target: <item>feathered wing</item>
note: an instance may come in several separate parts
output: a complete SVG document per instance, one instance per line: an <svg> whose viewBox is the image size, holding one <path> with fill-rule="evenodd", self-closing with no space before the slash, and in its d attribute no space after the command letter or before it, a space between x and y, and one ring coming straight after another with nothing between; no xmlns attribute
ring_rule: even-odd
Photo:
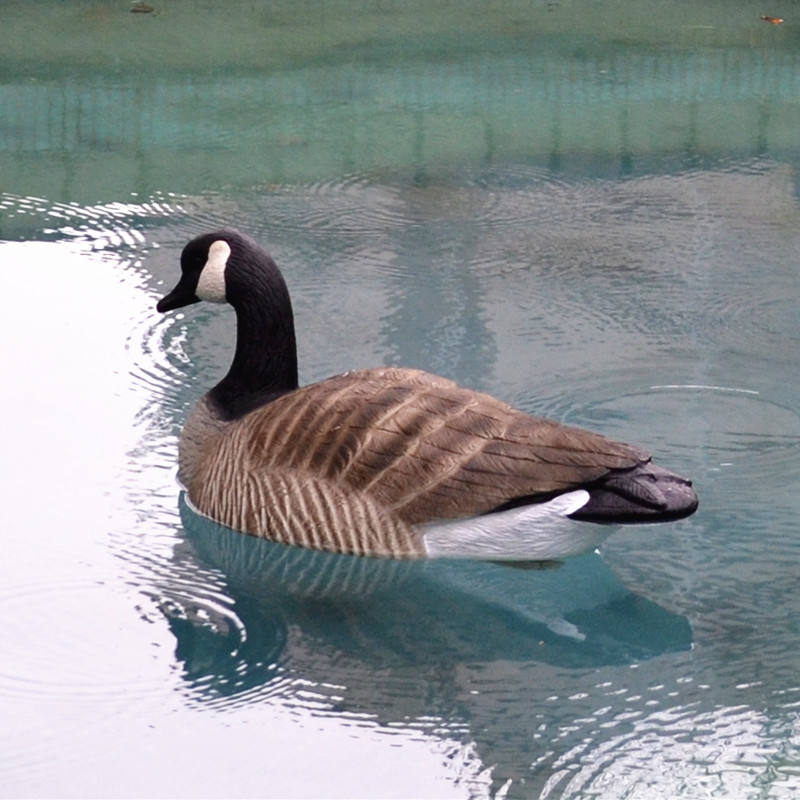
<svg viewBox="0 0 800 800"><path fill-rule="evenodd" d="M370 504L408 525L483 514L521 498L546 496L597 481L616 471L626 471L646 463L650 456L638 449L595 434L526 415L489 396L461 388L454 382L416 370L385 368L348 373L300 389L250 413L224 432L200 467L199 483L206 482L207 462L228 461L238 469L263 476L292 475L298 480L320 481L352 496L368 497ZM215 484L225 484L225 466L215 463Z"/></svg>
<svg viewBox="0 0 800 800"><path fill-rule="evenodd" d="M428 553L421 533L384 508L374 499L347 486L294 470L260 466L229 477L225 474L224 459L211 459L205 463L189 488L190 501L197 511L229 527L284 544L332 552L398 558L418 558ZM226 457L231 453L232 439L220 442L220 454Z"/></svg>

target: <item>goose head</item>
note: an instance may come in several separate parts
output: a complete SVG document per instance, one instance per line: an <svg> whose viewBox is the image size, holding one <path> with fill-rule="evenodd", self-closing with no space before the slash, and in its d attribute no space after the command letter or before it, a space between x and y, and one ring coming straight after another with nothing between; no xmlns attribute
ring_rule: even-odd
<svg viewBox="0 0 800 800"><path fill-rule="evenodd" d="M158 312L166 312L199 302L226 303L233 307L237 316L237 343L233 361L227 375L207 395L227 419L238 417L260 404L298 387L296 345L292 307L285 281L269 253L248 237L236 230L224 229L198 236L184 247L181 256L181 276L175 287L156 304Z"/></svg>
<svg viewBox="0 0 800 800"><path fill-rule="evenodd" d="M273 284L285 291L283 279L271 256L254 241L237 231L226 229L197 236L184 247L181 256L181 277L175 288L158 302L157 311L164 312L186 306L203 300L216 303L229 303L236 308L257 290L268 291Z"/></svg>

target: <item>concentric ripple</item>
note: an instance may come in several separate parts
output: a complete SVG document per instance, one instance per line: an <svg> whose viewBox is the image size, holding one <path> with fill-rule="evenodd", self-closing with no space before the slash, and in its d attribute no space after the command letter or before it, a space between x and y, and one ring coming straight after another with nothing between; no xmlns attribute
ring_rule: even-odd
<svg viewBox="0 0 800 800"><path fill-rule="evenodd" d="M118 707L125 697L139 699L163 693L162 683L155 675L144 676L127 659L124 653L111 645L118 635L120 620L112 613L96 613L96 609L116 606L123 610L128 604L114 598L112 589L100 582L55 581L46 583L30 583L4 586L0 598L6 613L4 655L0 672L0 694L15 697L28 695L56 700L78 698L97 704L98 714L105 705L109 714ZM27 621L32 618L50 621L47 625L30 626Z"/></svg>
<svg viewBox="0 0 800 800"><path fill-rule="evenodd" d="M710 470L746 470L749 480L756 483L773 483L778 478L789 480L800 473L800 412L770 400L754 389L697 384L665 384L650 386L635 392L627 392L604 401L600 400L584 406L583 413L587 418L603 419L606 434L622 438L627 430L646 430L651 419L680 420L682 429L690 435L683 447L688 451L700 445ZM681 447L670 432L671 426L659 424L649 444L655 452L678 452Z"/></svg>

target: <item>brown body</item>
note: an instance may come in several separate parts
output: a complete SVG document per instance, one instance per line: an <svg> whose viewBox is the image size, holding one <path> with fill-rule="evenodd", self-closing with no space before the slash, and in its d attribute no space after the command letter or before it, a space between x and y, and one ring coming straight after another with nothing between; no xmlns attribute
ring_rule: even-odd
<svg viewBox="0 0 800 800"><path fill-rule="evenodd" d="M205 448L197 448L193 425L186 423L182 452L190 445L197 454L197 464L185 463L184 477L192 504L202 513L232 528L285 543L349 553L405 557L424 556L418 524L485 514L516 498L545 497L596 481L615 470L627 470L647 462L650 456L637 448L588 432L525 414L488 395L467 390L446 379L417 370L384 368L347 373L291 392L255 410L216 433L212 425Z"/></svg>

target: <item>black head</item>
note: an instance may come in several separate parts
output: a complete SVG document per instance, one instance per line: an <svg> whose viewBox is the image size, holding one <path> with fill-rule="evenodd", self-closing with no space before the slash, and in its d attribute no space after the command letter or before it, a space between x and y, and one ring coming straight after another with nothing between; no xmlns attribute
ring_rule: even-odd
<svg viewBox="0 0 800 800"><path fill-rule="evenodd" d="M181 256L181 277L176 287L158 302L157 310L162 313L204 300L219 303L228 302L235 306L237 297L247 290L248 285L258 284L271 279L282 283L277 268L267 252L251 239L235 230L225 229L197 236L184 247Z"/></svg>

